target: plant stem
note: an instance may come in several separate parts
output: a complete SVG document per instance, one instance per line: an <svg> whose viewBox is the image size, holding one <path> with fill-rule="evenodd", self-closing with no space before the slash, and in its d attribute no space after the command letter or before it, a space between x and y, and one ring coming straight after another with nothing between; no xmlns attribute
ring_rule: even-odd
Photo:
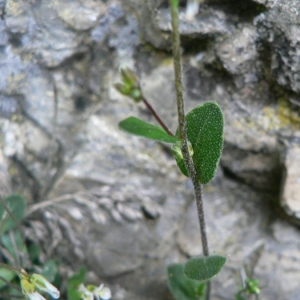
<svg viewBox="0 0 300 300"><path fill-rule="evenodd" d="M179 24L178 7L178 0L170 0L170 5L172 21L172 34L174 67L175 79L175 84L177 100L178 119L179 127L180 137L182 141L182 146L181 148L184 160L189 174L192 180L193 185L196 199L198 215L200 227L200 231L202 243L203 253L207 257L209 254L208 243L207 238L203 204L202 193L202 187L198 179L197 172L194 165L193 161L190 156L188 148L187 136L186 129L185 118L182 81L180 46ZM206 292L206 299L208 300L210 296L210 284L208 281Z"/></svg>
<svg viewBox="0 0 300 300"><path fill-rule="evenodd" d="M22 291L20 287L12 283L2 276L0 276L0 280L1 280L7 284L5 285L7 285L21 292ZM3 296L3 294L0 295ZM24 297L23 298L24 300Z"/></svg>
<svg viewBox="0 0 300 300"><path fill-rule="evenodd" d="M175 83L177 103L178 118L180 137L184 143L187 149L187 140L185 120L184 104L183 97L182 81L181 66L180 42L179 29L178 5L178 0L170 0L171 11L172 21L172 35L173 61L174 65Z"/></svg>
<svg viewBox="0 0 300 300"><path fill-rule="evenodd" d="M143 97L143 101L146 106L150 111L155 118L158 122L163 128L170 136L175 136L172 133L165 124L162 120L158 115L149 102Z"/></svg>
<svg viewBox="0 0 300 300"><path fill-rule="evenodd" d="M11 271L16 272L19 276L19 274L23 274L24 273L20 270L16 268L6 264L0 262L0 267L8 269Z"/></svg>
<svg viewBox="0 0 300 300"><path fill-rule="evenodd" d="M25 243L22 232L19 221L18 221L13 213L12 213L10 209L6 204L0 193L0 202L3 206L5 210L6 211L8 216L12 219L16 226L18 231L19 231L22 241L22 244L25 245ZM1 230L4 224L5 220L6 219L3 219L2 223L0 224L0 228Z"/></svg>

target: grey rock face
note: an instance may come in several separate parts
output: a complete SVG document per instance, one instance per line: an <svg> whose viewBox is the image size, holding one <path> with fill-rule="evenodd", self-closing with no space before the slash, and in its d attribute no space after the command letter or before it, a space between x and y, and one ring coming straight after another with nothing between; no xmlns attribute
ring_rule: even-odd
<svg viewBox="0 0 300 300"><path fill-rule="evenodd" d="M298 1L291 1L287 2L279 1L279 3L274 4L270 10L262 14L256 18L255 23L259 31L259 35L263 40L263 42L268 43L271 49L271 68L274 76L279 84L292 90L292 91L299 92L299 77L298 73L299 69L299 60L298 56L299 42L299 19L297 11L299 6Z"/></svg>
<svg viewBox="0 0 300 300"><path fill-rule="evenodd" d="M299 148L292 148L288 150L284 163L285 171L283 177L283 188L281 198L281 204L284 208L288 215L294 216L297 220L299 219L300 201L299 197L300 185L300 169L298 164L300 152Z"/></svg>
<svg viewBox="0 0 300 300"><path fill-rule="evenodd" d="M237 30L230 35L226 40L221 43L217 49L217 55L221 60L223 65L228 72L232 74L241 74L246 73L247 75L251 73L251 69L255 69L255 63L258 54L256 48L256 32L255 27L251 26L243 26L241 29Z"/></svg>
<svg viewBox="0 0 300 300"><path fill-rule="evenodd" d="M186 19L183 11L181 12L181 16L180 33L184 36L201 36L206 35L213 36L222 34L226 34L230 33L232 24L228 22L226 14L222 11L208 7L203 7L199 12L196 19L192 22ZM160 9L157 14L156 21L160 29L167 32L171 30L170 26L171 18L169 11L169 9Z"/></svg>
<svg viewBox="0 0 300 300"><path fill-rule="evenodd" d="M96 284L106 282L113 290L114 299L153 300L172 299L166 285L166 266L173 262L184 262L187 258L201 254L199 228L191 182L180 174L167 146L128 135L118 130L118 122L132 114L154 124L155 122L143 105L136 105L118 94L111 85L119 80L118 67L128 65L137 69L145 95L172 131L176 131L177 121L170 44L170 21L166 1L141 1L137 0L115 1L23 1L0 1L0 122L1 130L0 173L0 193L19 192L25 195L29 203L25 232L28 239L41 243L45 257L55 255L63 260L62 271L68 274L84 263L88 267ZM194 21L185 19L183 0L180 16L183 48L184 93L187 111L207 100L218 101L225 114L225 146L217 177L204 189L205 207L211 253L230 255L226 268L214 279L212 299L234 298L238 286L237 275L243 267L264 286L260 299L279 299L296 300L299 294L299 230L279 217L277 210L292 222L299 221L299 130L300 126L298 64L298 1L225 1L205 1Z"/></svg>
<svg viewBox="0 0 300 300"><path fill-rule="evenodd" d="M38 4L34 1L33 2L23 1L18 2L12 1L6 1L6 5L5 9L6 15L6 23L7 31L14 35L17 43L22 44L24 51L35 56L42 64L48 67L54 67L58 65L67 58L85 49L85 40L84 33L80 32L75 32L67 27L71 23L76 21L77 25L79 20L74 20L75 15L81 16L83 12L79 13L73 11L74 15L68 15L71 12L62 4L58 4L58 1L46 2L43 1ZM79 7L73 6L74 10ZM95 16L91 17L96 21ZM69 23L65 23L68 18ZM84 10L83 6L80 7ZM68 4L64 2L66 6Z"/></svg>

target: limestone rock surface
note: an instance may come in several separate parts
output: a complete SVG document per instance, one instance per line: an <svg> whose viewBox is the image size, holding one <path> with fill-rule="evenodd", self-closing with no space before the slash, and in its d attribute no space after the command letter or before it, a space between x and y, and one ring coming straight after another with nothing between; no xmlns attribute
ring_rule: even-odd
<svg viewBox="0 0 300 300"><path fill-rule="evenodd" d="M284 165L283 184L283 188L281 198L281 204L284 208L288 215L296 216L294 217L299 220L300 202L299 196L300 188L300 169L298 164L300 157L300 148L290 148L286 154Z"/></svg>
<svg viewBox="0 0 300 300"><path fill-rule="evenodd" d="M179 172L168 145L130 136L118 129L118 122L131 115L155 124L155 120L142 104L137 105L117 93L112 86L119 80L118 68L127 65L137 70L146 97L174 133L177 123L169 24L168 1L112 0L106 1L0 0L0 146L0 192L4 195L15 191L26 196L28 207L26 222L22 224L27 239L42 244L44 257L56 257L62 260L61 270L66 277L84 264L89 270L89 277L97 284L104 282L111 288L115 299L152 300L172 300L166 284L166 267L169 263L186 261L189 257L201 254L199 227L191 182ZM180 19L186 112L207 100L215 101L222 107L225 117L225 145L217 176L204 190L205 207L211 253L229 255L229 260L224 269L213 281L212 299L233 299L238 287L238 275L242 268L259 280L262 288L261 300L277 299L296 300L299 294L299 229L294 224L299 222L299 165L300 129L298 1L279 0L227 1L210 0L203 3L194 21L185 19L185 1L181 1Z"/></svg>

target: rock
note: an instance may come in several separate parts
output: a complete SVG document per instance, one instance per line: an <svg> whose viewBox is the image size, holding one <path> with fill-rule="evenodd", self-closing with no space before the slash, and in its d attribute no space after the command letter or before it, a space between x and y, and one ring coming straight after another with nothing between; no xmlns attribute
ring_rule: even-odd
<svg viewBox="0 0 300 300"><path fill-rule="evenodd" d="M143 3L133 0L127 0L123 2L134 11L137 18L139 22L139 29L144 40L148 42L157 48L162 49L170 49L170 37L168 34L167 36L163 34L155 21L155 17L157 9L162 3L162 0L158 0L150 1Z"/></svg>
<svg viewBox="0 0 300 300"><path fill-rule="evenodd" d="M60 145L48 136L45 131L30 120L23 119L9 122L8 120L2 123L2 133L3 131L5 145L3 150L7 158L12 159L15 171L10 175L14 178L20 176L19 172L15 173L17 169L22 169L30 178L28 182L33 181L33 186L31 187L32 197L28 197L34 200L46 191L57 171L56 166L57 160L59 159Z"/></svg>
<svg viewBox="0 0 300 300"><path fill-rule="evenodd" d="M269 8L271 8L275 6L278 1L270 0L252 0L260 4L264 5Z"/></svg>
<svg viewBox="0 0 300 300"><path fill-rule="evenodd" d="M0 46L3 46L7 44L8 40L8 36L6 32L5 22L2 20L0 20Z"/></svg>
<svg viewBox="0 0 300 300"><path fill-rule="evenodd" d="M298 71L300 67L300 61L297 53L299 46L299 30L298 26L299 18L297 13L298 9L298 3L295 1L278 1L276 4L272 5L272 9L258 16L254 21L255 25L257 26L261 42L269 44L271 51L271 68L272 74L278 83L279 84L295 92L300 92L300 87L298 75Z"/></svg>
<svg viewBox="0 0 300 300"><path fill-rule="evenodd" d="M46 129L53 126L53 120L55 112L55 102L53 98L53 85L49 73L42 69L36 64L32 62L24 60L15 50L14 48L8 45L0 56L0 60L3 67L3 71L1 74L0 86L1 96L1 103L10 103L8 109L8 104L5 105L2 110L10 110L9 115L19 113L23 110L33 119Z"/></svg>
<svg viewBox="0 0 300 300"><path fill-rule="evenodd" d="M106 14L100 18L98 24L93 28L91 32L91 36L92 40L98 43L102 43L106 37L108 37L111 31L113 23L119 20L125 16L125 13L122 7L113 3L108 7L107 13L108 14Z"/></svg>
<svg viewBox="0 0 300 300"><path fill-rule="evenodd" d="M234 75L247 73L249 77L249 72L255 72L255 63L258 54L256 48L256 31L254 26L246 25L233 32L230 36L220 43L217 47L217 55L220 59L225 69L230 73ZM256 78L255 74L251 77Z"/></svg>
<svg viewBox="0 0 300 300"><path fill-rule="evenodd" d="M1 197L6 196L12 192L10 178L8 168L8 162L6 157L1 150L0 153L0 193Z"/></svg>
<svg viewBox="0 0 300 300"><path fill-rule="evenodd" d="M299 198L300 186L300 166L295 162L298 162L300 157L300 148L291 148L287 151L284 163L284 170L282 182L282 188L280 204L288 215L296 218L298 221L300 217L300 202Z"/></svg>
<svg viewBox="0 0 300 300"><path fill-rule="evenodd" d="M196 18L192 21L186 19L183 11L180 17L180 34L184 36L195 37L211 36L222 35L230 33L232 28L232 23L228 22L226 14L220 10L214 9L208 6L202 6ZM166 32L171 32L170 24L171 20L169 9L160 9L157 14L156 21L160 29Z"/></svg>
<svg viewBox="0 0 300 300"><path fill-rule="evenodd" d="M255 274L262 284L264 281L267 285L266 274L272 273L275 281L281 274L285 274L284 279L284 284L280 280L277 285L273 287L268 296L264 294L263 299L269 299L278 294L280 298L289 299L297 299L297 286L293 280L294 276L299 273L298 263L300 259L298 250L299 242L299 230L291 227L285 222L277 220L271 227L275 239L270 240L264 250L259 257L257 265L255 269Z"/></svg>
<svg viewBox="0 0 300 300"><path fill-rule="evenodd" d="M59 18L65 22L67 26L78 31L81 31L91 29L96 23L101 14L105 11L106 7L104 3L88 0L83 3L71 1L57 2L53 2L55 9L58 13Z"/></svg>
<svg viewBox="0 0 300 300"><path fill-rule="evenodd" d="M173 68L170 52L170 33L167 0L147 1L132 0L116 1L23 1L0 1L0 115L1 137L0 166L1 188L6 194L12 191L22 193L29 203L28 214L23 225L27 239L39 243L43 248L42 259L54 255L61 260L62 278L66 278L81 265L86 265L97 284L104 282L113 289L115 299L156 300L172 299L166 284L166 267L169 263L186 261L189 257L202 254L199 227L191 182L180 173L167 145L128 135L118 129L118 122L132 114L155 125L155 121L142 104L137 105L117 93L111 85L119 80L118 67L126 64L136 69L145 95L174 133L177 125ZM233 298L238 289L237 274L250 265L252 278L259 278L262 289L261 299L297 299L298 291L299 231L279 219L276 208L282 171L280 157L288 149L284 165L286 170L281 199L291 222L299 215L294 194L297 184L295 174L299 140L298 52L297 1L237 1L207 0L192 23L181 16L186 112L207 100L216 101L222 107L225 117L225 146L218 174L211 184L204 186L204 203L210 252L230 257L225 268L213 281L212 299ZM186 1L180 1L183 9Z"/></svg>
<svg viewBox="0 0 300 300"><path fill-rule="evenodd" d="M255 152L250 154L247 151L243 150L238 146L234 146L231 144L226 142L224 149L224 153L222 157L221 163L226 172L232 176L236 176L248 184L255 187L273 192L280 190L278 185L280 174L280 166L279 155L277 151L272 152L267 150L267 148L262 152ZM232 154L235 158L234 162L231 160ZM243 143L241 141L240 145L243 147Z"/></svg>
<svg viewBox="0 0 300 300"><path fill-rule="evenodd" d="M84 33L76 32L65 27L64 19L62 21L58 13L64 13L56 4L55 6L56 1L43 1L37 6L25 1L16 2L12 0L6 1L6 26L9 33L16 38L16 42L22 45L27 55L33 54L40 63L48 67L55 67L71 56L78 52L82 52L86 49ZM71 18L68 22L72 22Z"/></svg>
<svg viewBox="0 0 300 300"><path fill-rule="evenodd" d="M20 114L20 107L16 98L7 96L5 95L0 95L0 114L2 118L6 118L11 119L14 114Z"/></svg>

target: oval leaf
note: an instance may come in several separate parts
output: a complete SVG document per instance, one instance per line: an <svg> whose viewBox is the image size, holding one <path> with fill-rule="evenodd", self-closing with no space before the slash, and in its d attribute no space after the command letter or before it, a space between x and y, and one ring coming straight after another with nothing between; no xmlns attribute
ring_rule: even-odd
<svg viewBox="0 0 300 300"><path fill-rule="evenodd" d="M184 273L183 268L184 268L182 264L172 264L167 267L168 277L168 286L173 295L176 300L195 300L199 299L199 296L203 295L204 289L206 285L205 283L201 283L197 281L189 279Z"/></svg>
<svg viewBox="0 0 300 300"><path fill-rule="evenodd" d="M134 117L129 117L119 123L119 128L131 134L144 137L150 139L163 142L170 143L176 143L179 139L166 133L166 131L160 127L151 124Z"/></svg>
<svg viewBox="0 0 300 300"><path fill-rule="evenodd" d="M226 257L215 255L210 256L190 259L185 265L184 268L184 272L187 277L194 280L205 281L211 279L211 278L219 273L223 267L226 261Z"/></svg>
<svg viewBox="0 0 300 300"><path fill-rule="evenodd" d="M223 139L224 121L223 114L219 106L214 102L206 102L190 111L186 116L186 121L187 137L192 146L194 153L192 158L196 168L200 183L205 184L212 180L215 175L221 155L223 147ZM183 174L187 176L187 173L182 156L179 155L175 156L173 150L173 154L178 165ZM178 129L176 134L178 137Z"/></svg>
<svg viewBox="0 0 300 300"><path fill-rule="evenodd" d="M11 229L15 228L17 226L16 221L19 222L23 219L25 212L25 199L20 195L16 194L12 194L4 198L4 201L7 207L11 213L14 217L14 220L11 216L6 210L2 203L0 201L0 214L1 234L2 234L6 232Z"/></svg>
<svg viewBox="0 0 300 300"><path fill-rule="evenodd" d="M223 114L219 106L214 102L207 102L195 108L187 114L186 119L187 136L194 150L193 160L198 174L200 183L205 184L209 182L215 175L222 151L223 147L223 139L224 121Z"/></svg>

